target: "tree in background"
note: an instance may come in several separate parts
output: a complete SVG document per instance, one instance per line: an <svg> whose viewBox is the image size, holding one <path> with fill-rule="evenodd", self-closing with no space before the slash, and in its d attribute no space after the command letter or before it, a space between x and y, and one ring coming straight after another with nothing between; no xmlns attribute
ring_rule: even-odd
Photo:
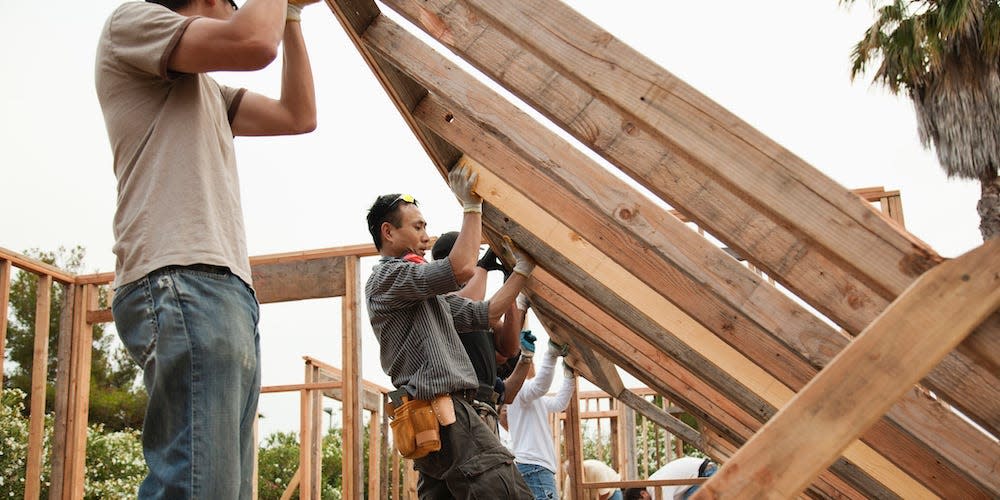
<svg viewBox="0 0 1000 500"><path fill-rule="evenodd" d="M88 426L84 491L84 499L123 499L134 498L147 469L142 455L140 432L135 430L110 431L100 424ZM27 457L28 429L28 418L23 414L27 394L14 388L4 390L0 399L0 498L23 498L24 494ZM43 445L43 459L40 486L40 498L48 498L51 476L51 441L53 433L53 414L46 413Z"/></svg>
<svg viewBox="0 0 1000 500"><path fill-rule="evenodd" d="M102 424L113 430L141 428L146 402L145 392L138 383L139 368L133 363L122 346L114 342L114 336L105 334L104 324L93 325L93 343L90 391L90 422ZM30 396L36 309L37 278L35 274L18 270L11 283L10 298L10 320L8 325L5 357L10 361L9 378L5 378L4 387L18 388ZM64 286L52 286L49 325L48 366L46 408L51 412L54 398L54 383L58 362L58 342L62 307L66 294ZM83 267L85 250L78 246L68 250L62 246L55 252L47 252L36 249L26 250L25 255L72 273L78 273ZM107 293L102 291L98 302L103 307L107 307Z"/></svg>
<svg viewBox="0 0 1000 500"><path fill-rule="evenodd" d="M261 445L258 457L258 499L263 500L279 500L299 467L299 447L297 434L290 432L278 432L268 436ZM343 451L342 429L332 428L324 437L322 443L322 474L321 499L341 500L343 473ZM375 498L368 493L368 463L369 443L368 437L369 426L365 425L363 432L364 453L365 458L363 464L364 498ZM290 498L295 499L299 498L298 489Z"/></svg>
<svg viewBox="0 0 1000 500"><path fill-rule="evenodd" d="M977 206L982 237L986 240L1000 236L1000 180L998 173L1000 158L1000 7L997 0L872 0L877 18L852 53L852 78L856 78L878 62L873 82L886 86L893 94L906 93L914 103L920 138L925 148L934 147L941 165L948 176L980 181L982 194ZM852 5L855 0L839 0L843 4Z"/></svg>

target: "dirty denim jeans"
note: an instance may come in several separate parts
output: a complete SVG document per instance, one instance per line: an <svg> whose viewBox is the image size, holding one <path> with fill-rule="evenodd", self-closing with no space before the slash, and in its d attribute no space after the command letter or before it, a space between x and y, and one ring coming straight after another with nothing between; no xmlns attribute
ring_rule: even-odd
<svg viewBox="0 0 1000 500"><path fill-rule="evenodd" d="M479 499L488 500L514 499L527 500L533 498L530 491L515 467L513 455L502 445L497 437L486 426L468 400L452 396L457 422L440 428L441 450L414 461L414 467L419 473L417 489L420 500L452 499L465 500Z"/></svg>
<svg viewBox="0 0 1000 500"><path fill-rule="evenodd" d="M558 498L554 472L542 466L534 464L525 464L517 463L517 469L522 475L525 481L532 492L535 500L552 500Z"/></svg>
<svg viewBox="0 0 1000 500"><path fill-rule="evenodd" d="M117 288L112 309L117 331L129 353L143 370L144 383L149 396L142 437L143 450L149 471L138 492L138 498L175 499L187 498L230 499L251 498L254 449L253 430L260 385L259 338L257 329L259 307L252 289L227 269L213 266L195 265L162 267L143 278Z"/></svg>

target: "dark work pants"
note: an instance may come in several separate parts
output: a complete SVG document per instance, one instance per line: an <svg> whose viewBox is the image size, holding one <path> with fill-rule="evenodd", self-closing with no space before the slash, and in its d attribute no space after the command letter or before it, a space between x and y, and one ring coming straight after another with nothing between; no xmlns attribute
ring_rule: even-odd
<svg viewBox="0 0 1000 500"><path fill-rule="evenodd" d="M419 473L417 490L420 500L457 499L461 500L484 499L533 499L532 494L514 464L514 457L487 427L468 401L460 397L453 397L456 418L456 422L441 429L441 450L414 461L414 467Z"/></svg>

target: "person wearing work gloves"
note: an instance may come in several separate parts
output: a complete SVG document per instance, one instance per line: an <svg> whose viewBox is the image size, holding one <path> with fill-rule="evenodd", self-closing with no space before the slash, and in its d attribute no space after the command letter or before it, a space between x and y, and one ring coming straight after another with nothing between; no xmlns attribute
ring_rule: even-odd
<svg viewBox="0 0 1000 500"><path fill-rule="evenodd" d="M458 335L475 370L479 384L474 398L473 405L482 419L493 432L499 436L497 413L500 394L504 387L496 385L497 375L497 364L518 353L518 339L525 312L518 309L515 303L504 313L503 319L487 330L465 333ZM488 248L483 257L479 259L472 278L456 294L469 299L481 301L485 298L488 271L492 269L504 270L492 250ZM441 260L448 256L458 236L459 232L453 231L441 235L435 242L431 250L432 256L435 261Z"/></svg>
<svg viewBox="0 0 1000 500"><path fill-rule="evenodd" d="M95 65L95 89L106 122L118 190L114 220L115 294L112 310L117 332L133 359L142 367L148 397L142 441L148 472L138 491L138 498L250 498L253 492L255 439L253 435L260 385L258 305L252 286L233 136L300 134L315 129L316 113L313 77L299 21L301 8L318 0L247 0L239 10L232 0L150 0L121 3L110 16L99 37ZM281 45L284 57L280 99L218 84L208 73L215 71L252 71L271 64Z"/></svg>
<svg viewBox="0 0 1000 500"><path fill-rule="evenodd" d="M506 417L512 448L518 468L537 500L545 500L558 498L554 473L558 464L552 441L552 432L547 414L565 410L574 392L575 380L573 371L563 361L564 379L561 387L554 396L546 396L553 381L557 357L568 355L568 346L556 344L550 341L536 376L533 369L532 357L525 355L534 352L534 335L527 332L522 337L522 360L526 359L530 366L527 380L507 408Z"/></svg>
<svg viewBox="0 0 1000 500"><path fill-rule="evenodd" d="M392 194L379 196L369 210L367 216L368 229L381 256L366 284L365 291L370 320L380 348L381 366L396 388L390 396L405 400L438 400L449 397L453 407L454 422L440 427L440 449L413 460L419 475L417 488L420 499L455 498L531 498L531 493L513 464L513 457L478 416L472 404L479 383L474 369L459 339L459 334L487 330L509 308L534 268L532 257L518 251L512 275L488 301L474 301L453 293L474 276L482 232L482 200L475 190L478 174L473 171L472 161L464 156L449 172L449 185L463 206L463 224L449 255L443 259L423 263L424 254L430 245L425 221L414 198L408 195Z"/></svg>

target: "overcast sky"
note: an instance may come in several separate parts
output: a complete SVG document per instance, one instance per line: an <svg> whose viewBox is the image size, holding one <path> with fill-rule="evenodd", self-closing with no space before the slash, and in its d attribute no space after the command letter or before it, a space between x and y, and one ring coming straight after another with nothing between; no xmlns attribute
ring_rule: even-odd
<svg viewBox="0 0 1000 500"><path fill-rule="evenodd" d="M933 155L920 147L910 101L871 87L868 79L850 82L849 52L873 17L865 1L846 11L835 1L774 0L770 2L646 0L574 0L567 3L668 70L724 106L846 187L884 186L888 190L900 190L908 229L948 258L981 244L975 206L980 191L975 183L945 179ZM35 247L50 251L61 245L87 247L87 271L113 271L111 222L116 197L110 150L93 85L95 42L105 19L122 0L32 2L0 0L0 59L6 67L0 89L0 246L18 252ZM459 228L459 206L328 8L321 4L307 8L302 21L316 76L319 126L310 136L236 139L250 255L306 250L370 242L363 220L365 210L380 192L408 192L418 198L432 234ZM263 306L261 326L265 386L301 382L303 354L340 366L339 301L331 299ZM297 396L264 395L261 400L262 431L297 430ZM277 97L280 63L258 73L216 75L220 81ZM388 386L378 363L376 340L366 327L363 376ZM373 262L361 263L366 275Z"/></svg>

